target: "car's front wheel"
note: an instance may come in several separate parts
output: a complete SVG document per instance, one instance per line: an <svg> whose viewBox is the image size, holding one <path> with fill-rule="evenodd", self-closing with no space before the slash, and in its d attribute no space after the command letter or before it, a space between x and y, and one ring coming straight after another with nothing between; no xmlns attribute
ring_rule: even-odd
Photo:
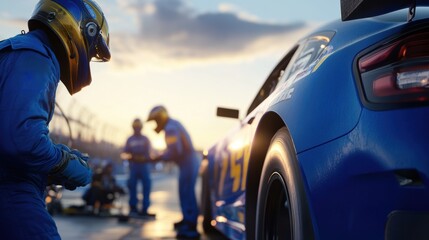
<svg viewBox="0 0 429 240"><path fill-rule="evenodd" d="M297 161L294 147L287 128L282 128L273 137L268 151L265 160L260 180L257 203L256 228L256 239L284 239L303 240L314 239L313 230L309 213L300 169Z"/></svg>

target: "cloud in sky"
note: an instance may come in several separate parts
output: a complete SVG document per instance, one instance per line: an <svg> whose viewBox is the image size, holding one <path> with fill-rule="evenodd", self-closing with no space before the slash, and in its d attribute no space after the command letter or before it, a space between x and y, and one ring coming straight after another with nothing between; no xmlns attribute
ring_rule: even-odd
<svg viewBox="0 0 429 240"><path fill-rule="evenodd" d="M145 66L149 68L167 66L178 66L189 63L217 62L226 60L231 61L240 61L244 58L252 59L270 51L283 50L297 39L296 32L307 28L308 24L303 22L277 23L262 21L258 17L242 11L236 6L229 4L220 4L217 11L207 12L199 12L191 6L187 5L188 1L184 0L120 0L115 1L106 1L103 6L110 25L113 65L122 67ZM18 29L27 29L28 12L24 16L2 11L0 15L0 27L13 35L19 33ZM11 37L5 33L0 33L1 38ZM35 6L29 4L27 12Z"/></svg>
<svg viewBox="0 0 429 240"><path fill-rule="evenodd" d="M270 23L259 21L249 14L241 13L232 6L220 6L219 12L199 13L185 4L184 0L156 0L151 2L133 0L135 1L121 1L121 6L134 15L137 32L131 33L112 33L112 45L115 49L117 63L126 64L135 63L149 57L152 59L157 57L179 62L210 60L222 58L229 58L242 54L249 53L254 56L261 52L265 51L276 44L281 45L296 31L306 27L305 22L296 22L288 24Z"/></svg>

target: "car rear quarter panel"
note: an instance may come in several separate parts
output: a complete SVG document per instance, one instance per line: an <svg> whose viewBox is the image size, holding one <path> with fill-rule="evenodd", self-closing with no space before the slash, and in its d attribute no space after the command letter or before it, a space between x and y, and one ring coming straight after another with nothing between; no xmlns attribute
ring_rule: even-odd
<svg viewBox="0 0 429 240"><path fill-rule="evenodd" d="M284 92L287 88L287 83L279 88L276 96L271 99L266 112L271 111L276 112L283 120L291 132L295 145L297 153L301 152L339 137L352 130L357 125L362 108L354 72L354 61L358 54L376 44L389 40L403 30L408 25L402 22L389 22L372 19L363 21L335 22L325 26L324 29L338 31L329 44L330 52L323 57L313 70L311 74L292 84L293 91L290 98L286 99Z"/></svg>
<svg viewBox="0 0 429 240"><path fill-rule="evenodd" d="M358 93L356 89L352 71L353 53L343 50L334 53L327 57L323 63L319 68L306 78L300 80L292 86L294 89L290 98L285 100L274 99L269 110L277 113L283 120L289 129L297 151L298 153L324 143L345 134L355 127L358 121L362 107L359 101Z"/></svg>

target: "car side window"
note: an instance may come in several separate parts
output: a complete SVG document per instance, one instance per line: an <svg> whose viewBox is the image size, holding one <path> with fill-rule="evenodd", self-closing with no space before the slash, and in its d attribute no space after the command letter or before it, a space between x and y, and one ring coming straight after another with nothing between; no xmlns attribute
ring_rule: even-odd
<svg viewBox="0 0 429 240"><path fill-rule="evenodd" d="M248 107L247 115L251 112L261 103L275 90L278 85L280 79L281 79L285 72L285 70L298 48L298 46L295 46L294 48L287 53L274 69L270 74L267 79L262 86L257 94L249 108Z"/></svg>
<svg viewBox="0 0 429 240"><path fill-rule="evenodd" d="M247 114L251 113L254 109L268 97L276 88L278 86L292 78L301 77L309 73L322 54L326 49L335 32L324 32L305 39L296 46L291 49L274 69L260 89L249 108Z"/></svg>
<svg viewBox="0 0 429 240"><path fill-rule="evenodd" d="M334 32L324 32L324 33L312 36L302 41L299 48L293 58L290 62L280 80L281 84L289 80L298 76L302 76L311 71L311 67L314 66L317 61L320 57L323 52L327 47L330 41L334 35Z"/></svg>

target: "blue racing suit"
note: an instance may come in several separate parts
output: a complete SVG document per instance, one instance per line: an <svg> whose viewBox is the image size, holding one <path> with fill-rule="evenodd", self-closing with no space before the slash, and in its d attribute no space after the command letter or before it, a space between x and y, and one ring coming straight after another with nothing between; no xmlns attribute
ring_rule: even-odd
<svg viewBox="0 0 429 240"><path fill-rule="evenodd" d="M129 201L130 211L137 211L138 204L137 193L137 185L139 180L143 181L142 182L142 191L143 195L142 206L142 213L146 213L150 205L151 180L150 175L150 171L151 163L149 162L150 158L150 151L151 147L149 139L145 136L141 134L135 134L128 138L124 150L124 152L128 153L132 155L131 159L129 161L129 165L130 173L128 182L129 194Z"/></svg>
<svg viewBox="0 0 429 240"><path fill-rule="evenodd" d="M7 39L0 42L0 231L2 239L60 239L55 223L45 208L44 191L47 185L47 178L49 171L61 161L61 149L50 140L48 126L54 112L55 96L60 76L60 70L58 61L49 46L49 41L44 32L37 30Z"/></svg>
<svg viewBox="0 0 429 240"><path fill-rule="evenodd" d="M179 195L180 205L184 221L189 222L193 224L197 224L198 214L199 216L199 210L196 198L195 190L195 186L198 175L201 159L199 155L195 150L190 137L188 133L181 123L175 119L169 118L164 128L167 147L166 151L162 156L162 160L169 160L174 162L178 165L179 171Z"/></svg>

